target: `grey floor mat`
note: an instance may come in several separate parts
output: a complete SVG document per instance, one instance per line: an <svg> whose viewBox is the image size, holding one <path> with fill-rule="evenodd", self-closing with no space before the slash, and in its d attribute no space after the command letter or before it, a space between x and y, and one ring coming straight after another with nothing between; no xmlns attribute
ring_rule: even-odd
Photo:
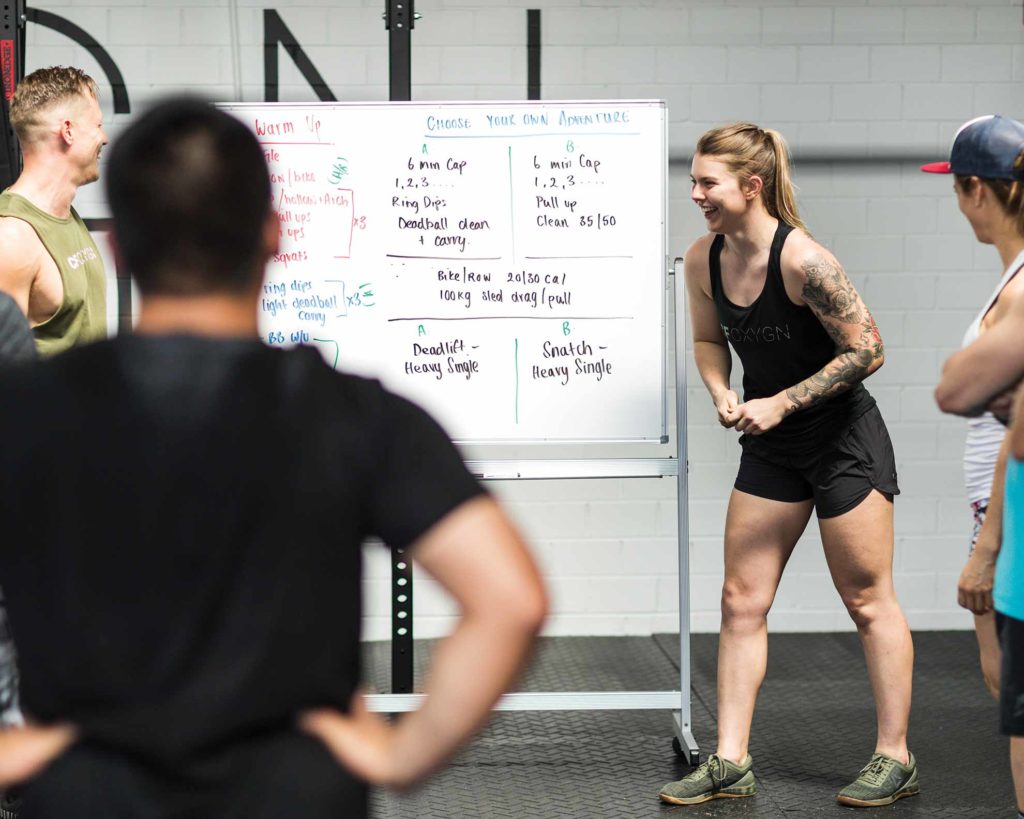
<svg viewBox="0 0 1024 819"><path fill-rule="evenodd" d="M662 783L683 776L689 768L671 751L672 723L668 711L508 712L498 714L479 739L444 771L414 792L400 795L381 792L373 796L373 817L433 818L476 817L627 819L652 816L849 817L858 811L835 804L834 795L869 758L874 743L874 707L856 634L771 635L768 672L755 715L751 745L760 792L752 799L724 800L688 808L661 805L655 794ZM870 815L990 818L1012 815L1013 795L1005 738L997 734L997 708L981 684L973 633L929 632L915 635L915 685L910 744L919 761L922 795L871 811ZM678 638L675 634L650 637L545 638L522 686L525 691L666 690L677 687ZM693 635L691 671L694 730L703 751L713 750L717 635ZM364 648L365 675L371 689L388 691L390 649L387 643L369 643ZM420 685L432 643L417 643L416 680Z"/></svg>

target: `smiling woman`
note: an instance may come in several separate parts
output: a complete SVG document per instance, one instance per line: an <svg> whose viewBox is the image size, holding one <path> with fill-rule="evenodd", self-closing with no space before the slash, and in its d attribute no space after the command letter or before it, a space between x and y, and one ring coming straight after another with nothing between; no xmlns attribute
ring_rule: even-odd
<svg viewBox="0 0 1024 819"><path fill-rule="evenodd" d="M912 666L911 636L892 587L893 496L898 493L894 456L884 422L861 381L883 364L883 344L873 318L836 258L809 235L797 212L785 142L780 133L748 123L737 123L707 132L698 143L692 166L692 199L703 212L709 232L689 247L684 260L696 362L723 426L741 432L742 457L727 513L718 674L718 749L702 767L660 790L662 801L691 805L717 798L752 796L757 788L748 747L754 705L767 663L767 615L785 566L815 507L832 578L862 638L880 720L874 754L856 781L838 793L840 803L858 806L883 805L918 792L916 764L906 745ZM743 400L731 389L731 345L743 363Z"/></svg>
<svg viewBox="0 0 1024 819"><path fill-rule="evenodd" d="M727 175L751 180L757 177L761 185L760 197L766 210L770 216L793 227L807 230L798 214L790 176L786 142L781 134L773 129L761 129L745 122L708 131L698 143L694 166L693 197L710 222L712 218L722 215L715 203L715 198L704 195L704 185L696 177L698 168L706 173L709 169L705 160L711 159L724 166ZM751 128L762 135L761 139L750 139ZM706 180L714 187L717 178L712 176Z"/></svg>

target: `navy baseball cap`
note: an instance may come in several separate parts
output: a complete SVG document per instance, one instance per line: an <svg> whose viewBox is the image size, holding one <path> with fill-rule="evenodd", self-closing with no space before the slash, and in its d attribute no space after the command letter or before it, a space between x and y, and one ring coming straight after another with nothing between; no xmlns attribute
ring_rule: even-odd
<svg viewBox="0 0 1024 819"><path fill-rule="evenodd" d="M947 173L991 179L1024 180L1024 162L1018 170L1014 168L1016 160L1024 149L1024 123L997 114L978 117L967 122L958 130L953 143L949 161L931 163L920 166L922 171L933 173Z"/></svg>

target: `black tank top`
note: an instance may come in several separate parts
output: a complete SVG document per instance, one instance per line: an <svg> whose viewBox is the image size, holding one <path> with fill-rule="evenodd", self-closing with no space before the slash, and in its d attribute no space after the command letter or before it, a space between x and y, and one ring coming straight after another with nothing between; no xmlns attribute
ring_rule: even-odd
<svg viewBox="0 0 1024 819"><path fill-rule="evenodd" d="M785 290L780 261L782 247L793 228L779 221L771 246L764 287L758 298L748 307L737 306L726 297L721 278L720 256L725 237L719 233L713 241L709 255L710 280L713 298L724 334L742 362L744 400L769 397L797 384L817 372L836 356L835 344L809 307L792 303ZM823 437L831 435L875 405L874 400L859 381L854 387L816 405L789 415L775 428L756 438L766 445L796 446L801 449L819 445Z"/></svg>

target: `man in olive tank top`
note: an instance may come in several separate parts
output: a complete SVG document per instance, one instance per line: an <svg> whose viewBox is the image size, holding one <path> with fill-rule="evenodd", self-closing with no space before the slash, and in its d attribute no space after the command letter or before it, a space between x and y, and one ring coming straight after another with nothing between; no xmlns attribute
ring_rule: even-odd
<svg viewBox="0 0 1024 819"><path fill-rule="evenodd" d="M24 155L24 169L14 184L0 195L0 244L5 251L0 258L0 289L13 297L29 320L40 356L51 356L75 345L106 337L106 284L102 257L72 203L79 186L98 180L99 155L106 142L96 83L80 69L65 67L38 69L20 83L11 103L11 119Z"/></svg>

